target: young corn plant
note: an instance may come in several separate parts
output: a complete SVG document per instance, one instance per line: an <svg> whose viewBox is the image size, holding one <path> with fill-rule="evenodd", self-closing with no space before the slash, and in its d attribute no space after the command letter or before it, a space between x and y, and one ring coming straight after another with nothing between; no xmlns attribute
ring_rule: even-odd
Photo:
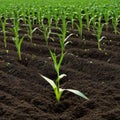
<svg viewBox="0 0 120 120"><path fill-rule="evenodd" d="M27 20L26 17L27 19L26 15L26 11L27 11L25 7L25 4L23 7L22 13L22 17L24 24L27 24Z"/></svg>
<svg viewBox="0 0 120 120"><path fill-rule="evenodd" d="M120 12L119 7L115 6L114 5L114 9L112 13L112 23L114 30L115 34L120 33L117 29L118 25L120 21L120 15L119 10Z"/></svg>
<svg viewBox="0 0 120 120"><path fill-rule="evenodd" d="M13 39L14 42L16 47L18 56L18 60L21 61L22 60L21 53L21 47L24 37L24 36L21 38L19 38L19 22L18 21L14 21L14 25L13 30L15 37Z"/></svg>
<svg viewBox="0 0 120 120"><path fill-rule="evenodd" d="M57 54L54 52L50 50L49 49L51 57L53 61L55 72L56 70L57 77L55 81L45 76L40 74L40 76L48 82L52 87L54 91L57 102L60 102L61 97L64 91L68 91L73 93L79 96L80 96L85 99L88 100L88 98L81 92L77 90L71 89L64 89L60 87L60 81L64 76L65 78L66 74L60 74L60 70L63 59L65 55L65 46L70 42L66 40L72 35L70 34L71 35L67 36L64 40L63 37L60 37L60 40L61 52L59 60L57 57Z"/></svg>
<svg viewBox="0 0 120 120"><path fill-rule="evenodd" d="M41 23L42 15L42 8L39 8L38 12L37 10L37 16L36 14L37 18L37 21L40 27Z"/></svg>
<svg viewBox="0 0 120 120"><path fill-rule="evenodd" d="M98 17L96 13L95 12L97 8L96 7L92 7L91 10L91 17L90 15L92 27L93 31L95 31L96 23L96 21Z"/></svg>
<svg viewBox="0 0 120 120"><path fill-rule="evenodd" d="M35 24L36 16L37 15L35 15L37 10L35 10L37 9L33 7L32 9L31 7L31 10L32 14L31 12L32 24L34 25Z"/></svg>
<svg viewBox="0 0 120 120"><path fill-rule="evenodd" d="M43 33L46 44L48 47L48 41L49 43L48 38L49 40L51 32L51 28L52 20L49 20L48 23L48 25L43 23L43 20L42 23Z"/></svg>
<svg viewBox="0 0 120 120"><path fill-rule="evenodd" d="M98 22L96 23L97 29L97 38L98 50L102 50L101 47L101 41L106 37L104 36L101 37L103 26L104 24L101 23L101 15L98 19Z"/></svg>
<svg viewBox="0 0 120 120"><path fill-rule="evenodd" d="M58 15L58 9L56 7L53 12L54 16L53 15L54 18L53 19L55 22L55 26L58 27L58 24L60 19Z"/></svg>
<svg viewBox="0 0 120 120"><path fill-rule="evenodd" d="M75 14L76 16L77 12L75 12L75 6L69 6L71 7L67 8L67 12L66 15L68 20L70 20L72 31L74 28Z"/></svg>
<svg viewBox="0 0 120 120"><path fill-rule="evenodd" d="M60 35L62 35L62 39L65 40L67 33L67 26L68 22L66 21L66 17L65 14L62 18L62 28L60 28L60 30L62 34Z"/></svg>
<svg viewBox="0 0 120 120"><path fill-rule="evenodd" d="M4 38L4 47L6 48L7 47L7 43L6 30L6 22L7 18L6 17L8 16L4 15L3 19L2 17L1 20L2 30Z"/></svg>
<svg viewBox="0 0 120 120"><path fill-rule="evenodd" d="M48 23L48 27L51 28L53 17L50 11L48 11L46 15L46 16Z"/></svg>
<svg viewBox="0 0 120 120"><path fill-rule="evenodd" d="M76 23L77 28L81 39L82 39L83 35L83 16L84 16L81 11L82 11L81 8L80 10L77 17L79 21L79 24Z"/></svg>
<svg viewBox="0 0 120 120"><path fill-rule="evenodd" d="M117 29L117 27L119 23L120 19L119 21L120 17L120 16L116 17L112 17L112 23L114 30L115 34L119 33Z"/></svg>
<svg viewBox="0 0 120 120"><path fill-rule="evenodd" d="M91 23L93 23L94 20L95 22L95 15L92 16L90 15L95 13L91 13L94 11L90 11L87 6L85 9L85 16L86 22L86 26L89 32L90 31L90 27Z"/></svg>
<svg viewBox="0 0 120 120"><path fill-rule="evenodd" d="M30 16L28 16L28 21L27 19L28 26L28 30L29 28L28 33L29 31L28 35L30 39L31 43L32 42L33 34L38 28L39 27L35 27L33 30L32 25L32 21Z"/></svg>
<svg viewBox="0 0 120 120"><path fill-rule="evenodd" d="M85 13L86 25L89 32L90 30L90 18L89 13L90 15L89 10L89 8L87 6L85 9Z"/></svg>
<svg viewBox="0 0 120 120"><path fill-rule="evenodd" d="M110 18L110 12L112 11L106 10L103 12L103 14L105 21L106 31L108 31L109 20Z"/></svg>

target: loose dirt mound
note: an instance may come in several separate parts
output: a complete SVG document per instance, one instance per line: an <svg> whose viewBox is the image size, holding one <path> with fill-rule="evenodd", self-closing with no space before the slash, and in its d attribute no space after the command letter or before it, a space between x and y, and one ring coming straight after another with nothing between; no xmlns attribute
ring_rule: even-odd
<svg viewBox="0 0 120 120"><path fill-rule="evenodd" d="M24 41L22 47L22 62L18 62L17 56L16 49L12 39L13 34L8 34L7 40L9 53L5 52L2 32L0 35L0 120L120 120L120 52L120 35L115 35L111 32L103 32L103 35L106 36L106 39L102 41L102 51L97 50L97 41L95 36L93 36L91 32L84 30L82 35L85 36L86 40L81 40L78 36L74 35L68 39L73 42L67 46L66 51L67 53L65 57L62 65L61 72L67 74L67 77L61 81L61 87L66 88L71 88L79 90L91 99L87 101L71 93L65 92L62 97L60 103L56 102L54 94L50 85L38 75L41 73L54 80L56 76L53 66L52 61L50 58L49 52L44 41L43 35L36 32L33 36L33 44L27 37ZM60 52L59 42L58 42L57 37L54 42L50 41L49 46L52 50L56 46L56 51ZM76 30L70 32L75 34ZM24 34L24 31L20 33Z"/></svg>

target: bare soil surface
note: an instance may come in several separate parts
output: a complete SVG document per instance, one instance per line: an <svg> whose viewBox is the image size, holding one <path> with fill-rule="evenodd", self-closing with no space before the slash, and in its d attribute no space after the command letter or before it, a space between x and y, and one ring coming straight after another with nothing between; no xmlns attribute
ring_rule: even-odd
<svg viewBox="0 0 120 120"><path fill-rule="evenodd" d="M66 53L61 69L61 73L67 74L67 77L61 80L61 88L71 88L79 90L85 94L89 99L87 101L80 97L66 91L61 98L61 100L58 104L56 101L55 96L51 87L45 80L40 77L39 73L40 73L54 80L55 80L56 76L51 58L42 33L40 31L36 31L33 35L33 43L26 36L22 45L22 62L18 61L18 57L14 43L12 39L14 33L7 33L7 44L8 54L4 48L3 35L0 31L0 120L120 120L120 35L114 34L110 29L107 33L104 29L102 35L107 37L101 42L101 52L97 48L97 42L96 38L93 34L93 32L85 29L83 31L83 41L77 34L77 29L72 30L69 28L69 33L74 33L75 34L68 39L72 42L66 47ZM55 47L59 58L60 50L59 39L55 36L53 36L55 41L49 40L49 48L53 50ZM27 31L24 29L21 30L21 36ZM55 29L52 31L56 31Z"/></svg>

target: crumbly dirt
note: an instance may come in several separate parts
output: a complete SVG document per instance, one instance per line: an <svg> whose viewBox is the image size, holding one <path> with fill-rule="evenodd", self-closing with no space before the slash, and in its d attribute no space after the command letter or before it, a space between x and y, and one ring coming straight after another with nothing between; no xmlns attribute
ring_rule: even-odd
<svg viewBox="0 0 120 120"><path fill-rule="evenodd" d="M78 31L75 27L73 30L69 27L69 33L67 34L74 33L68 40L72 41L66 48L66 54L61 67L61 73L67 74L67 77L61 80L61 88L71 88L79 90L89 97L89 100L85 100L80 97L68 92L64 92L59 103L56 102L55 96L51 87L45 80L40 77L40 73L54 80L55 80L56 76L51 58L47 47L45 43L43 34L38 30L33 34L33 42L30 42L29 38L26 36L22 45L22 61L18 61L16 49L14 43L12 39L14 33L7 33L7 46L8 54L4 48L3 35L0 31L0 120L120 120L120 35L116 34L116 36L111 30L111 26L109 31L104 30L102 35L107 37L101 42L101 51L97 49L97 43L96 36L93 35L93 31L83 30L83 40L77 35ZM55 47L59 59L60 50L59 39L55 36L50 35L54 38L53 42L50 38L49 47L52 51ZM24 28L19 32L23 36L26 31ZM53 28L53 32L57 30Z"/></svg>

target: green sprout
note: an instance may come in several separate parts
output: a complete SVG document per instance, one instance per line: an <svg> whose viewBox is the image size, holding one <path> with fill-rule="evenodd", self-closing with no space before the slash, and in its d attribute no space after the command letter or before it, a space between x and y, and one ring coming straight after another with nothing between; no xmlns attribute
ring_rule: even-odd
<svg viewBox="0 0 120 120"><path fill-rule="evenodd" d="M119 33L117 29L117 27L119 23L120 19L119 21L120 16L116 17L112 17L112 22L115 34Z"/></svg>
<svg viewBox="0 0 120 120"><path fill-rule="evenodd" d="M4 40L4 47L6 48L7 47L7 43L6 30L6 21L7 19L5 14L2 19L1 17L1 19L2 31L3 32Z"/></svg>
<svg viewBox="0 0 120 120"><path fill-rule="evenodd" d="M63 59L65 55L65 46L70 42L66 40L73 34L71 34L67 36L65 40L63 39L62 38L64 37L61 37L60 41L61 51L60 57L58 60L57 55L56 53L51 51L52 50L49 50L50 52L51 57L53 61L55 72L56 70L57 77L55 81L45 76L41 74L39 75L48 82L52 87L54 91L56 98L57 102L59 102L63 92L66 91L72 92L73 93L79 96L80 96L85 99L88 100L88 98L81 92L77 90L71 89L66 89L60 88L60 81L64 76L65 78L66 74L60 74L60 70Z"/></svg>
<svg viewBox="0 0 120 120"><path fill-rule="evenodd" d="M22 59L21 54L21 47L24 37L24 36L21 38L19 38L19 22L17 21L15 22L14 20L14 25L13 30L15 37L13 39L14 42L16 47L19 61L23 60Z"/></svg>
<svg viewBox="0 0 120 120"><path fill-rule="evenodd" d="M96 22L97 36L96 34L97 38L98 50L101 50L101 42L105 37L106 36L101 36L104 23L103 25L101 22L102 17L101 16L98 18L98 22Z"/></svg>
<svg viewBox="0 0 120 120"><path fill-rule="evenodd" d="M33 24L32 22L35 20L32 21L31 18L30 11L28 9L28 17L27 21L28 27L28 35L30 39L31 43L32 42L33 34L38 28L39 27L32 28ZM34 12L32 12L33 14L32 13L33 16L32 17L34 17Z"/></svg>
<svg viewBox="0 0 120 120"><path fill-rule="evenodd" d="M48 44L48 39L50 38L51 30L52 19L49 19L48 21L48 25L43 22L45 21L42 21L42 25L43 31L42 30L46 44L47 46Z"/></svg>
<svg viewBox="0 0 120 120"><path fill-rule="evenodd" d="M82 38L83 34L82 36L83 32L83 16L85 16L81 13L82 9L80 7L78 10L77 18L78 16L79 24L76 24L81 40Z"/></svg>

